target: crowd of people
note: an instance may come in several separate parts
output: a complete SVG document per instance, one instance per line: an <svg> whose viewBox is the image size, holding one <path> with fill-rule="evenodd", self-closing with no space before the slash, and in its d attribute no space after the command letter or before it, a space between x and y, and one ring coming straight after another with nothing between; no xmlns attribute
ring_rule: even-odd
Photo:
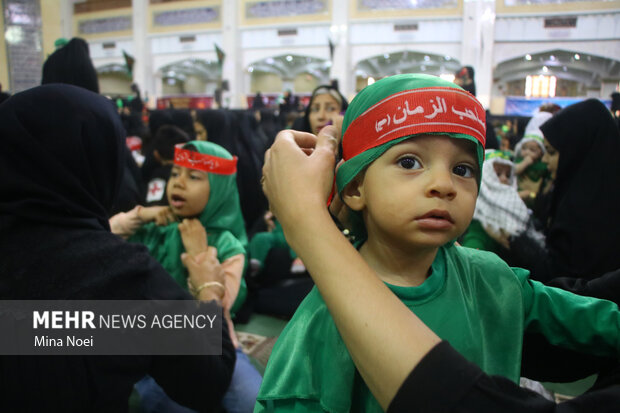
<svg viewBox="0 0 620 413"><path fill-rule="evenodd" d="M44 63L42 85L3 99L0 105L0 135L5 143L0 164L1 294L2 300L192 300L224 311L221 356L0 356L0 405L3 411L127 411L131 392L138 393L142 412L380 411L560 411L571 412L616 411L620 403L620 259L613 239L620 226L615 190L620 184L620 133L616 117L599 100L591 99L563 108L545 104L530 120L522 136L490 133L488 114L476 99L473 67L459 69L454 83L429 75L405 74L380 79L349 102L333 84L316 87L303 114L291 119L271 109L145 110L138 97L121 106L100 95L87 43L76 37L60 47ZM240 348L234 325L246 322L254 312L290 319L274 348L263 377ZM518 385L520 378L539 381L569 382L596 374L596 384L584 394L560 405ZM128 147L129 137L138 137L140 145Z"/></svg>

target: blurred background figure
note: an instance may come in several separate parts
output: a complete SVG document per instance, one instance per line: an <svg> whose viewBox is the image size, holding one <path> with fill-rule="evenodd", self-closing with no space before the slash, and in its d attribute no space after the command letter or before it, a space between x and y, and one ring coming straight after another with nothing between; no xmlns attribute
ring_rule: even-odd
<svg viewBox="0 0 620 413"><path fill-rule="evenodd" d="M329 124L333 124L336 117L344 114L348 106L348 102L344 97L337 89L330 85L321 85L314 89L303 117L297 119L292 125L292 129L313 133L317 135L322 128Z"/></svg>

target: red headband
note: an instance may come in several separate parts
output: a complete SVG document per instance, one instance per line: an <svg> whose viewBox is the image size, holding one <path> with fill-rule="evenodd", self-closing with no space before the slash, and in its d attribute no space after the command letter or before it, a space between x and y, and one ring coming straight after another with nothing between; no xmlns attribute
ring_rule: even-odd
<svg viewBox="0 0 620 413"><path fill-rule="evenodd" d="M387 97L369 108L355 119L346 130L343 140L343 158L347 160L369 149L398 138L410 135L428 133L459 133L472 136L478 140L484 148L486 134L485 111L481 104L469 93L459 89L448 87L428 87L399 92Z"/></svg>
<svg viewBox="0 0 620 413"><path fill-rule="evenodd" d="M174 164L179 166L211 173L223 175L233 175L236 171L237 157L233 155L233 159L226 159L181 148L180 146L175 146Z"/></svg>

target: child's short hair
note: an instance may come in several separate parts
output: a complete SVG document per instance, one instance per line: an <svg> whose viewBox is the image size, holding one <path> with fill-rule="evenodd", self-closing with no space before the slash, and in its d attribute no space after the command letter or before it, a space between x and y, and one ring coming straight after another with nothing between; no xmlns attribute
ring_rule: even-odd
<svg viewBox="0 0 620 413"><path fill-rule="evenodd" d="M435 76L420 74L403 74L382 79L363 89L351 102L344 117L342 132L341 151L344 162L338 168L336 182L339 194L363 170L392 146L403 141L422 134L446 135L454 138L467 140L476 144L479 169L481 172L484 155L484 148L486 136L485 110L475 97L455 84ZM360 231L359 225L354 224L356 235L365 238L365 231Z"/></svg>

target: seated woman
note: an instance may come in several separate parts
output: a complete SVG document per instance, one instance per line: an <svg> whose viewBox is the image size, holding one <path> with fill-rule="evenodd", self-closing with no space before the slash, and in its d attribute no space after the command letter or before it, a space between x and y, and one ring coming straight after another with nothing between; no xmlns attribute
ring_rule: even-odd
<svg viewBox="0 0 620 413"><path fill-rule="evenodd" d="M545 139L546 152L544 158L550 172L555 178L548 201L545 205L535 205L534 213L537 218L538 227L546 238L542 247L531 239L528 232L510 239L511 255L510 264L530 269L533 278L546 283L556 277L595 278L605 273L620 268L620 258L616 246L616 235L620 230L620 216L617 212L619 201L618 192L608 189L620 187L620 133L606 107L598 100L590 99L567 107L541 126Z"/></svg>
<svg viewBox="0 0 620 413"><path fill-rule="evenodd" d="M118 115L108 100L85 89L68 85L52 84L30 89L13 96L0 106L0 133L3 149L0 153L0 230L3 235L0 241L1 265L0 300L192 300L191 295L184 291L149 254L143 246L129 244L109 231L108 214L117 194L124 165L125 135ZM222 356L62 356L0 356L0 411L126 411L134 383L146 374L151 375L174 400L204 412L219 404L230 382L235 361L235 354L226 323L222 323ZM189 277L197 284L220 280L219 276L213 278L189 259ZM200 300L221 300L218 293L204 290Z"/></svg>

